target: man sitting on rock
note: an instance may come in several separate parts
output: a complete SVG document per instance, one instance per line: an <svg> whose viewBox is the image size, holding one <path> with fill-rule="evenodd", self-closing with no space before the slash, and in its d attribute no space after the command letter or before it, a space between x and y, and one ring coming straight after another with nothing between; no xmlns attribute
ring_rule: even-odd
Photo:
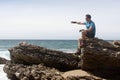
<svg viewBox="0 0 120 80"><path fill-rule="evenodd" d="M79 51L81 47L85 47L86 46L85 41L85 39L90 38L94 38L95 37L96 29L95 24L91 19L91 15L87 14L86 17L86 22L82 22L84 23L80 22L72 21L72 23L75 23L81 25L85 25L87 29L85 30L80 30L81 33L82 31L82 36L78 41L78 51Z"/></svg>

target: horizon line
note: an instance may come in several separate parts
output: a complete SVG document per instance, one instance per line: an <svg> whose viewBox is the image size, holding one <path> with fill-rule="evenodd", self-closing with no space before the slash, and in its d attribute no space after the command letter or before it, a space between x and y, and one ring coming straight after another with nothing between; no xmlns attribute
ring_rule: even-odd
<svg viewBox="0 0 120 80"><path fill-rule="evenodd" d="M0 39L1 40L79 40L77 39ZM102 39L104 40L111 41L112 40L113 41L115 39Z"/></svg>

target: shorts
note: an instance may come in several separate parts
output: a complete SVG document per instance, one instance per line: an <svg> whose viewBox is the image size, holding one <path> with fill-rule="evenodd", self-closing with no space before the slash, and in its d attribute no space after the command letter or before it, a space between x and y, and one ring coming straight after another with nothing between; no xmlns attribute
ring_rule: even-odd
<svg viewBox="0 0 120 80"><path fill-rule="evenodd" d="M94 38L95 36L96 35L92 32L87 32L86 36L89 38Z"/></svg>

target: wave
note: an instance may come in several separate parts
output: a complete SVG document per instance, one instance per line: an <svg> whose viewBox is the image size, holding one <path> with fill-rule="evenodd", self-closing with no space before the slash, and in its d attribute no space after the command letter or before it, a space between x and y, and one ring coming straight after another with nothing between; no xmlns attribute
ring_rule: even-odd
<svg viewBox="0 0 120 80"><path fill-rule="evenodd" d="M62 51L68 53L75 53L76 51L76 49L58 49L56 50Z"/></svg>
<svg viewBox="0 0 120 80"><path fill-rule="evenodd" d="M4 50L6 51L0 51L0 57L4 58L8 60L10 60L10 55L8 50Z"/></svg>

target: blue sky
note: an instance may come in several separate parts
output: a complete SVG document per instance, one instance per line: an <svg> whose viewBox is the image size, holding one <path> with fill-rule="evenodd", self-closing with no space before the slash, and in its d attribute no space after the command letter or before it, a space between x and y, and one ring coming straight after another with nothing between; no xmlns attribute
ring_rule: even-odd
<svg viewBox="0 0 120 80"><path fill-rule="evenodd" d="M85 26L78 25L72 24L69 22L73 20L84 22L85 20L85 14L90 14L92 15L92 19L95 23L96 24L97 32L96 37L102 38L105 39L109 39L116 40L116 39L120 40L120 15L120 0L0 0L0 38L3 39L78 39L81 35L78 31L80 30L78 29L83 29L86 27Z"/></svg>

